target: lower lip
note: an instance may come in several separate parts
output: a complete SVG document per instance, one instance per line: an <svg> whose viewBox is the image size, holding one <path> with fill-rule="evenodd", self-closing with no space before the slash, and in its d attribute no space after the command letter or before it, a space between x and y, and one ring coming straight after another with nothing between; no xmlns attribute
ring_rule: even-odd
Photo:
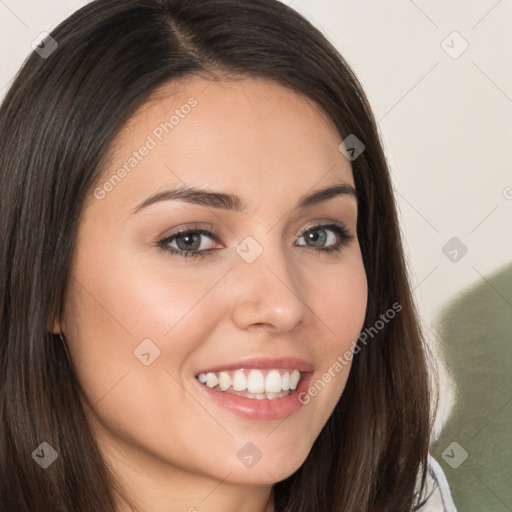
<svg viewBox="0 0 512 512"><path fill-rule="evenodd" d="M304 373L295 390L287 396L271 400L267 399L252 399L220 391L214 390L194 379L203 392L216 403L225 408L242 417L255 420L277 420L285 418L297 412L303 405L299 400L301 393L307 391L312 377L312 373Z"/></svg>

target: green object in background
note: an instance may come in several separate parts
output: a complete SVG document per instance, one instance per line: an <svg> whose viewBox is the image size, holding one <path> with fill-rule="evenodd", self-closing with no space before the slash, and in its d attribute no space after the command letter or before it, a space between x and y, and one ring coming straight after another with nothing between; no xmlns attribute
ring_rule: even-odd
<svg viewBox="0 0 512 512"><path fill-rule="evenodd" d="M451 416L435 446L434 455L443 468L450 486L453 499L458 512L512 512L512 264L489 278L485 278L453 301L442 314L439 325L447 365L456 383L457 389L456 402Z"/></svg>

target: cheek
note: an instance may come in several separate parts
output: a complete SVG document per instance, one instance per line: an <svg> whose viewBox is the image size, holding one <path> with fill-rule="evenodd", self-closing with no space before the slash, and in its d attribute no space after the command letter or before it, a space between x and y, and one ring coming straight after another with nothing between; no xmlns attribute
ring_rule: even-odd
<svg viewBox="0 0 512 512"><path fill-rule="evenodd" d="M201 320L205 320L201 301L212 289L223 272L211 271L193 272L185 266L181 267L164 254L158 254L154 248L136 252L131 249L121 250L114 245L92 243L81 248L80 257L73 274L77 276L79 297L76 308L85 308L83 317L88 319L85 329L103 337L107 334L111 340L124 339L134 349L138 340L149 338L165 342L176 335L183 323L190 323L192 318L195 326ZM104 241L112 237L103 236Z"/></svg>
<svg viewBox="0 0 512 512"><path fill-rule="evenodd" d="M367 304L367 281L362 259L356 255L352 261L348 261L346 265L341 265L334 271L328 269L324 272L318 274L314 287L314 302L318 309L314 308L321 320L318 324L325 324L327 334L320 338L315 348L320 362L309 388L301 398L301 402L314 409L319 428L323 427L343 392L351 369L355 344L364 324Z"/></svg>
<svg viewBox="0 0 512 512"><path fill-rule="evenodd" d="M361 259L355 259L344 267L333 272L328 270L323 274L321 279L316 279L315 290L315 301L318 306L319 315L328 327L332 336L326 336L331 350L346 350L357 337L363 327L367 304L367 282L364 267Z"/></svg>

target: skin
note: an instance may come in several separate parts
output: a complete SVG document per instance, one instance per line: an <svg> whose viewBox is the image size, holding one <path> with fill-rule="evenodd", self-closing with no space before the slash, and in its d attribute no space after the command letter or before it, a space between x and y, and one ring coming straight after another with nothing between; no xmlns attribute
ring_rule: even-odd
<svg viewBox="0 0 512 512"><path fill-rule="evenodd" d="M116 140L101 186L172 112L194 97L199 103L128 175L100 200L89 194L82 212L62 318L54 321L53 332L63 332L83 391L88 418L103 453L131 498L144 510L156 512L190 511L225 512L272 511L271 485L289 476L303 463L343 391L351 365L346 366L308 404L284 420L263 421L243 418L213 403L198 390L193 376L202 369L255 356L296 355L314 366L313 383L351 346L363 326L367 297L367 282L356 233L357 202L351 195L341 195L302 211L293 209L301 196L340 182L354 185L350 162L338 149L341 139L334 126L313 103L294 92L267 81L252 79L212 83L196 78L166 86L131 119ZM237 194L249 205L245 214L172 200L155 203L134 214L130 211L152 194L182 184ZM201 249L215 249L203 258L176 257L156 246L158 241L189 224L218 232L219 241L201 235ZM325 253L301 235L306 229L333 221L342 222L353 236L338 253ZM249 235L264 249L250 265L233 249ZM142 340L150 338L161 354L147 367L133 353ZM252 468L246 468L235 455L249 441L263 454ZM325 246L337 244L339 235L327 228Z"/></svg>

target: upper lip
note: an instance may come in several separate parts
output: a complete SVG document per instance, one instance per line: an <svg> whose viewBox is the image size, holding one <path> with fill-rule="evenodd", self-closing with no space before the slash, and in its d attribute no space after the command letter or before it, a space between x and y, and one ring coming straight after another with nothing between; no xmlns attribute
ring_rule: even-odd
<svg viewBox="0 0 512 512"><path fill-rule="evenodd" d="M204 369L196 374L213 372L214 373L226 370L233 370L251 368L257 369L270 368L296 369L302 372L313 372L313 366L305 360L295 357L282 357L278 358L260 357L253 357L230 363L224 363L220 365L214 366Z"/></svg>

